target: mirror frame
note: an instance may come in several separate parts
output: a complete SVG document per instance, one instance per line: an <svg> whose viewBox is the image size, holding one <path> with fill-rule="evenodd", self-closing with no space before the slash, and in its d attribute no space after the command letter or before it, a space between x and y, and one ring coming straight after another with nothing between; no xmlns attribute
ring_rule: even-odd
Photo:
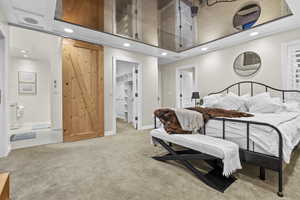
<svg viewBox="0 0 300 200"><path fill-rule="evenodd" d="M234 72L239 76L242 77L250 77L256 74L261 68L262 64L262 60L259 54L253 51L247 51L240 53L235 59L233 65ZM244 54L246 53L252 53L256 55L257 56L258 56L260 63L257 69L252 73L248 75L242 75L238 73L235 67L236 65L236 61L237 63L238 58Z"/></svg>
<svg viewBox="0 0 300 200"><path fill-rule="evenodd" d="M243 31L248 30L256 26L257 22L260 18L261 17L262 9L260 5L257 3L254 2L247 4L243 6L238 10L234 13L232 20L232 24L233 28L239 31ZM258 7L259 7L260 11L259 9L259 15L255 22L250 28L246 29L240 29L235 27L235 18L238 12L242 11L245 7L251 6L253 5L254 7L254 5Z"/></svg>

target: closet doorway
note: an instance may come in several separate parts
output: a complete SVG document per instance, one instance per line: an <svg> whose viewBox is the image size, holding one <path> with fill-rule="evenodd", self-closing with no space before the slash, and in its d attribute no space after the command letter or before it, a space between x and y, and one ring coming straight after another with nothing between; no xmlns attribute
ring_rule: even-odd
<svg viewBox="0 0 300 200"><path fill-rule="evenodd" d="M196 92L196 85L197 81L196 74L196 68L193 66L188 66L184 67L180 67L176 69L176 107L179 108L183 108L190 107L194 106L194 103L191 98L192 96L192 92Z"/></svg>
<svg viewBox="0 0 300 200"><path fill-rule="evenodd" d="M113 94L114 101L114 113L113 134L120 134L127 131L138 129L141 127L141 93L142 95L141 86L141 66L138 62L132 61L129 59L114 59L114 95Z"/></svg>

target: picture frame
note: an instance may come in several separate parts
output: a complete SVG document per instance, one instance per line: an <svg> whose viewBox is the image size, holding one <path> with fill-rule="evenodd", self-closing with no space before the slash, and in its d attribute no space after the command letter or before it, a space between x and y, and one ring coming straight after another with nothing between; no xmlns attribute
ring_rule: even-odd
<svg viewBox="0 0 300 200"><path fill-rule="evenodd" d="M36 95L36 84L34 83L19 83L19 94L24 95Z"/></svg>
<svg viewBox="0 0 300 200"><path fill-rule="evenodd" d="M36 83L36 72L29 72L19 71L18 74L18 81L24 83Z"/></svg>

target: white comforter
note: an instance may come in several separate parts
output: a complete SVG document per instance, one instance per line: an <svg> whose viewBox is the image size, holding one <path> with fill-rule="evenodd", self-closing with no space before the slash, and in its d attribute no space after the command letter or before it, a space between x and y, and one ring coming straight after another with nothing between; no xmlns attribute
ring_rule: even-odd
<svg viewBox="0 0 300 200"><path fill-rule="evenodd" d="M298 143L300 139L300 112L284 112L282 113L272 113L266 114L258 113L254 113L254 117L246 118L239 118L240 120L261 122L270 124L276 127L281 131L283 140L283 157L285 162L288 163L290 162L290 157L293 149ZM262 150L261 154L262 153L266 153L270 155L278 156L278 150L279 152L278 143L279 141L277 132L273 128L264 126L254 125L250 125L250 141L254 142L255 146ZM247 133L246 124L243 124L235 122L226 122L226 139L236 142L240 145L241 148L245 148L247 143L246 136ZM206 126L206 134L210 136L218 137L222 137L222 131L223 126L222 121L210 120Z"/></svg>

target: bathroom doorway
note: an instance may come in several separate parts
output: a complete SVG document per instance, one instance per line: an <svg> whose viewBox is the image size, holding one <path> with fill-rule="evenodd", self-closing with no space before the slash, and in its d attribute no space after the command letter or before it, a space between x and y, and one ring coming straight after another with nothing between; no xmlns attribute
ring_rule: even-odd
<svg viewBox="0 0 300 200"><path fill-rule="evenodd" d="M35 31L23 29L16 27L10 27L10 43L9 47L10 51L8 75L8 88L9 136L12 149L16 149L21 148L39 145L62 142L61 101L62 96L61 83L61 38L59 37Z"/></svg>
<svg viewBox="0 0 300 200"><path fill-rule="evenodd" d="M176 107L179 108L185 108L194 106L194 102L192 100L192 92L196 92L196 68L193 66L188 66L186 67L180 67L176 69Z"/></svg>
<svg viewBox="0 0 300 200"><path fill-rule="evenodd" d="M131 61L127 59L115 59L114 66L114 99L114 125L113 129L114 134L120 134L126 131L138 129L141 127L141 93L141 65L137 62Z"/></svg>

